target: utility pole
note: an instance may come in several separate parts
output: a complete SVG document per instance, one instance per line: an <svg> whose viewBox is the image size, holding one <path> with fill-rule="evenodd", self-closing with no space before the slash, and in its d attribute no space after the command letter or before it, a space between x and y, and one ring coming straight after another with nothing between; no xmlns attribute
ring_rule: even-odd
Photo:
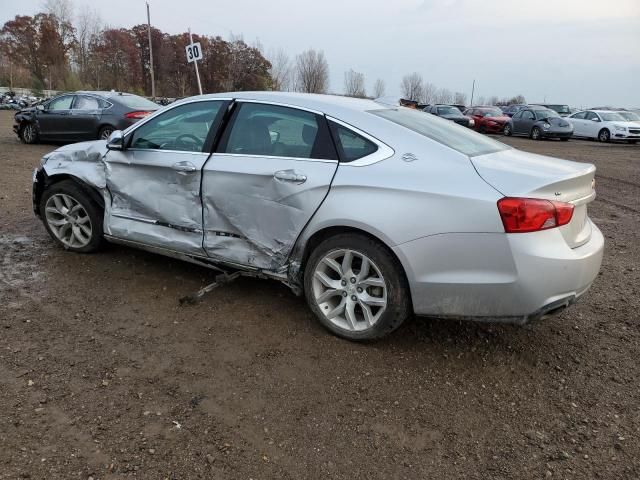
<svg viewBox="0 0 640 480"><path fill-rule="evenodd" d="M473 106L474 93L475 89L475 78L473 81L472 90L470 106Z"/></svg>
<svg viewBox="0 0 640 480"><path fill-rule="evenodd" d="M150 18L150 9L149 4L150 3L146 2L147 13L148 27L148 39L149 45L150 65L151 87L152 91L151 95L154 99L156 95L155 89L154 66L153 60L152 41L151 29Z"/></svg>
<svg viewBox="0 0 640 480"><path fill-rule="evenodd" d="M193 62L195 66L195 70L198 84L199 94L202 95L202 89L200 77L199 75L198 64L197 60L194 60ZM189 27L188 33L189 31L190 43L191 44L193 44L193 40L190 28Z"/></svg>

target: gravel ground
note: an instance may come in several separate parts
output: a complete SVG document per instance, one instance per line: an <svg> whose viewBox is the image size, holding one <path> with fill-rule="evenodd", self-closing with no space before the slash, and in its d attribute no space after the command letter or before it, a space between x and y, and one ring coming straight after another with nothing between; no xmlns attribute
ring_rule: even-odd
<svg viewBox="0 0 640 480"><path fill-rule="evenodd" d="M388 339L369 345L352 344L329 335L315 321L302 300L276 282L243 279L210 293L197 306L179 307L178 299L211 281L214 275L206 269L115 245L96 255L74 255L56 247L30 209L31 171L52 145L22 146L11 132L11 112L0 113L0 479L115 479L135 477L153 479L290 479L313 478L351 479L595 479L640 479L640 241L640 146L510 139L505 141L521 149L597 164L597 197L589 213L605 234L607 244L602 272L587 295L562 315L523 327L418 319L409 322Z"/></svg>

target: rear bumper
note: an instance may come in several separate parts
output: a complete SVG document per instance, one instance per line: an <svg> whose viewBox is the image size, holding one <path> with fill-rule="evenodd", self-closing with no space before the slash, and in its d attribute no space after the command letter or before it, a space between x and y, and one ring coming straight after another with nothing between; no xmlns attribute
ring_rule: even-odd
<svg viewBox="0 0 640 480"><path fill-rule="evenodd" d="M587 291L599 272L604 246L604 238L597 227L591 223L592 233L590 240L582 246L573 249L568 246L558 229L524 234L503 234L458 233L431 236L405 243L394 248L406 271L410 286L415 314L437 317L513 323L522 323L539 318L557 309L568 306Z"/></svg>

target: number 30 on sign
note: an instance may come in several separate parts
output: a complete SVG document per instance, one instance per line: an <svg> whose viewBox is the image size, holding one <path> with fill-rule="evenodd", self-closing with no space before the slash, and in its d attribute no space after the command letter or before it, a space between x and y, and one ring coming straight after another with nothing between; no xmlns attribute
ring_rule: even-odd
<svg viewBox="0 0 640 480"><path fill-rule="evenodd" d="M202 51L200 43L196 42L186 46L186 50L187 60L189 63L198 60L202 60Z"/></svg>

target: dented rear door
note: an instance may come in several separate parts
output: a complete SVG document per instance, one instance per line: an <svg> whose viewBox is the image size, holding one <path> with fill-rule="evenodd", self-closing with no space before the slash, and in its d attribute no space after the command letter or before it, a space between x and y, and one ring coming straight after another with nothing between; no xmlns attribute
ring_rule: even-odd
<svg viewBox="0 0 640 480"><path fill-rule="evenodd" d="M299 234L326 197L338 164L337 157L324 116L319 113L280 105L248 101L237 103L217 150L203 167L202 192L204 215L204 247L208 255L219 260L269 270L276 270L284 265Z"/></svg>

